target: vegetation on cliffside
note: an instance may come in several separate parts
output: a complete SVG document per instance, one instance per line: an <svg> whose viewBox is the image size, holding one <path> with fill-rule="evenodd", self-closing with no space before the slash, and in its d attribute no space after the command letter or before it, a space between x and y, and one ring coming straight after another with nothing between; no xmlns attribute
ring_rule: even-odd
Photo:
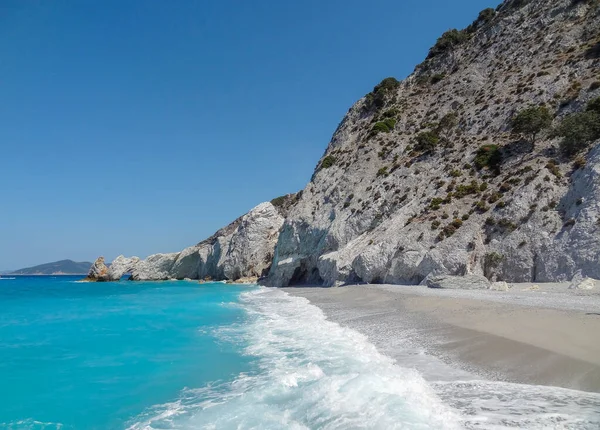
<svg viewBox="0 0 600 430"><path fill-rule="evenodd" d="M571 276L580 269L600 278L600 216L596 205L600 189L596 177L597 150L600 132L600 4L596 1L550 0L506 0L495 9L484 9L468 28L450 30L442 34L413 74L402 81L388 76L350 110L338 128L311 181L285 223L272 270L273 284L284 285L293 282L417 282L433 271L456 274L483 273L490 278L519 281L550 280ZM589 238L586 244L578 242L580 237Z"/></svg>

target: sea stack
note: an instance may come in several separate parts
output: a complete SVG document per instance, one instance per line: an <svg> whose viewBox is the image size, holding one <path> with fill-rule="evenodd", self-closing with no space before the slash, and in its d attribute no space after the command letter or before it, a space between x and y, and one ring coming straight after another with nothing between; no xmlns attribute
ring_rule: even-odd
<svg viewBox="0 0 600 430"><path fill-rule="evenodd" d="M109 271L108 267L106 266L104 256L99 256L92 265L87 276L83 281L94 282L101 282L108 281Z"/></svg>

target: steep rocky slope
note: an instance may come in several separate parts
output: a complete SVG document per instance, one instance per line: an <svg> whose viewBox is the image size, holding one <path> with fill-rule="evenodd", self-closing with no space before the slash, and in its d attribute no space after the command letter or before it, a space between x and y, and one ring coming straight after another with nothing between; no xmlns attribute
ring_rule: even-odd
<svg viewBox="0 0 600 430"><path fill-rule="evenodd" d="M468 29L445 32L426 58L406 80L385 79L350 109L335 132L307 187L296 195L274 200L278 207L264 203L207 240L180 253L154 256L125 268L137 279L195 278L234 279L269 274L264 283L275 286L311 283L330 285L352 282L420 283L429 275L485 275L489 280L516 281L554 281L570 279L576 274L600 278L600 111L593 101L600 96L600 4L595 0L511 0L484 11ZM585 121L574 113L587 111Z"/></svg>
<svg viewBox="0 0 600 430"><path fill-rule="evenodd" d="M566 115L583 109L588 101L600 95L599 83L600 17L597 1L505 1L496 11L485 10L467 31L446 33L415 72L403 82L387 79L352 107L338 127L312 179L282 229L268 283L272 285L354 282L418 283L431 273L465 274L474 273L505 281L548 281L568 279L580 268L587 276L600 277L600 149L597 144L576 167L558 150L559 139L544 131L535 143L511 132L511 120L517 112L531 105L546 105L557 126ZM495 165L486 160L485 149L495 152Z"/></svg>

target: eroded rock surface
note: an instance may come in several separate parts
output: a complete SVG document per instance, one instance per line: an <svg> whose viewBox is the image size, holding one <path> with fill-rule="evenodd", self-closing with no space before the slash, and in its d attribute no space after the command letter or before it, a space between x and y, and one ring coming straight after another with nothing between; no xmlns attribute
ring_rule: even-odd
<svg viewBox="0 0 600 430"><path fill-rule="evenodd" d="M124 275L128 273L132 273L135 269L140 261L140 257L134 257L128 258L121 255L114 259L110 266L109 271L109 278L112 280L120 280Z"/></svg>
<svg viewBox="0 0 600 430"><path fill-rule="evenodd" d="M569 286L569 289L586 290L590 290L594 289L598 286L600 286L600 281L589 277L585 277L582 275L583 271L579 270L572 279Z"/></svg>
<svg viewBox="0 0 600 430"><path fill-rule="evenodd" d="M491 289L491 284L489 280L483 276L479 275L452 276L448 275L443 275L441 276L432 276L426 278L425 283L428 288L451 289L466 289L470 290L477 289Z"/></svg>
<svg viewBox="0 0 600 430"><path fill-rule="evenodd" d="M493 281L518 282L567 281L580 269L586 277L600 278L600 141L591 142L574 163L559 150L560 139L545 131L534 142L510 131L513 114L532 105L546 105L553 117L553 127L570 114L583 111L590 101L600 96L598 78L600 35L600 9L596 4L566 0L543 0L534 2L505 1L489 19L475 22L466 41L427 59L403 83L385 79L372 93L357 102L342 120L312 178L282 228L268 281L269 285L368 283L419 283L430 274L482 275ZM477 159L484 145L493 145L500 161L493 168ZM418 149L420 144L432 146L427 150Z"/></svg>
<svg viewBox="0 0 600 430"><path fill-rule="evenodd" d="M92 282L101 282L110 280L109 275L109 270L105 263L105 260L103 256L100 256L92 265L87 276L84 280Z"/></svg>
<svg viewBox="0 0 600 430"><path fill-rule="evenodd" d="M123 256L116 257L108 270L104 265L104 260L99 259L92 267L89 278L99 280L119 280L125 273L131 273L131 280L205 279L236 281L241 278L258 278L267 274L271 264L275 247L284 219L279 210L270 201L259 205L214 235L194 246L189 247L180 252L164 254L154 254L142 260L137 257L128 258Z"/></svg>

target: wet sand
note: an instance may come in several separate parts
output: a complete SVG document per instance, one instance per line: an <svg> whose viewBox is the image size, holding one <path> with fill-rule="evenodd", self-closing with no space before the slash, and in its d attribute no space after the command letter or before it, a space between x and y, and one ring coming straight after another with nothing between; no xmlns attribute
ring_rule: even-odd
<svg viewBox="0 0 600 430"><path fill-rule="evenodd" d="M468 379L474 375L488 379L519 383L554 386L596 392L600 392L600 291L568 290L565 284L541 284L540 289L530 290L531 284L517 284L508 292L488 291L440 290L417 286L377 285L360 285L335 288L289 288L283 289L293 295L304 297L323 310L329 319L354 329L368 336L381 352L397 359L399 365L416 368L428 379L439 381L445 378L453 380Z"/></svg>

